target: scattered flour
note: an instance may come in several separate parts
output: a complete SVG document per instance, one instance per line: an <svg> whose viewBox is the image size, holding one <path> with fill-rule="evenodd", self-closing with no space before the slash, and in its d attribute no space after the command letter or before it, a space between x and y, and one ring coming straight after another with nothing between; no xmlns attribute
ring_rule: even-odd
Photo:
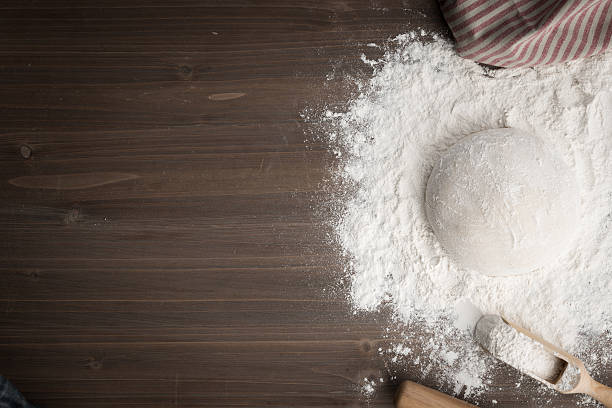
<svg viewBox="0 0 612 408"><path fill-rule="evenodd" d="M361 392L366 398L370 398L375 394L376 390L376 382L367 378L364 378L363 382L363 386L361 388Z"/></svg>
<svg viewBox="0 0 612 408"><path fill-rule="evenodd" d="M445 390L476 397L487 385L497 364L480 349L464 326L474 316L459 317L460 324L453 324L461 304L468 301L486 314L499 314L583 358L595 374L609 361L604 345L612 342L612 231L612 54L608 54L562 65L530 69L491 70L459 57L450 43L434 35L425 42L418 34L410 33L396 37L381 60L361 59L375 70L371 78L357 82L359 93L344 109L328 110L320 120L327 130L327 141L340 160L337 186L351 186L349 195L341 199L342 215L335 225L337 239L349 260L347 270L351 283L351 299L356 310L374 311L384 304L391 307L412 348L401 346L399 357L426 356L428 365L421 363L423 377L433 370ZM426 219L424 204L426 183L434 163L449 146L472 132L508 126L537 134L556 150L575 176L580 190L578 241L567 255L529 275L512 277L487 277L458 268L444 253ZM429 334L429 341L423 340L419 350L413 350L424 332Z"/></svg>

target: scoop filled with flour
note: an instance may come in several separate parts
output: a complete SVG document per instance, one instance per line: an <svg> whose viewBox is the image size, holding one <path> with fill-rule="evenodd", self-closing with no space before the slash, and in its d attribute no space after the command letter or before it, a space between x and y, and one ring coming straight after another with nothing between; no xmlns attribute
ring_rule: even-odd
<svg viewBox="0 0 612 408"><path fill-rule="evenodd" d="M492 360L479 350L471 335L452 323L460 319L457 304L472 303L484 313L499 314L586 360L587 366L596 376L611 363L607 349L612 343L612 230L612 58L610 54L557 66L528 69L491 70L459 57L450 43L433 35L425 40L413 33L397 37L379 61L363 60L375 69L371 77L358 82L360 93L342 110L329 110L322 118L330 148L343 154L337 173L339 186L352 186L339 204L342 214L334 225L337 240L350 261L346 271L351 283L350 298L356 310L375 311L383 303L391 306L397 321L407 326L407 333L435 333L425 345L415 337L392 349L392 353L408 355L424 349L430 360L428 370L435 370L445 391L465 390L463 396L477 398L491 375ZM528 251L531 273L517 276L493 277L472 270L481 268L459 260L440 243L427 217L426 192L429 175L448 149L470 134L494 128L510 128L537 137L553 151L569 183L563 192L550 191L551 196L565 197L568 208L575 213L572 223L562 227L562 249L552 255L534 241ZM516 239L527 237L513 224ZM493 258L484 267L495 266ZM503 193L521 195L516 191Z"/></svg>

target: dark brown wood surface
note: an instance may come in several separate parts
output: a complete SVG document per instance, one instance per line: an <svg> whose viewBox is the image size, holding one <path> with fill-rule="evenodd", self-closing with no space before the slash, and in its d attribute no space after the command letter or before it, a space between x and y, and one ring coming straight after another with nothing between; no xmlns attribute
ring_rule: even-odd
<svg viewBox="0 0 612 408"><path fill-rule="evenodd" d="M353 315L337 283L344 266L336 248L328 245L322 189L334 159L321 143L305 142L310 133L300 114L307 108L343 102L351 91L342 77L367 71L358 61L362 52L377 52L365 46L418 27L447 34L435 0L237 1L153 0L5 0L0 3L0 257L0 370L40 407L70 407L391 406L391 395L398 380L414 377L409 370L391 382L376 349L383 344L384 315ZM502 406L535 406L526 392L519 400L507 377L499 383L502 388L478 400L485 407L495 397ZM358 391L365 377L387 378L372 401L365 400ZM341 74L336 80L325 81L333 70ZM575 400L560 400L559 406L573 406Z"/></svg>

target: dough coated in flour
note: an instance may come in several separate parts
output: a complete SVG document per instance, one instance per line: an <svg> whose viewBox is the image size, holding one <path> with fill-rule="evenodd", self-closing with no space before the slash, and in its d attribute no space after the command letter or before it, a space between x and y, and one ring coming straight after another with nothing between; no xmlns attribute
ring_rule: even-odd
<svg viewBox="0 0 612 408"><path fill-rule="evenodd" d="M515 275L530 272L554 261L567 252L574 239L577 222L578 191L574 177L567 165L540 139L517 129L502 128L477 132L462 139L445 152L435 165L428 181L426 193L426 214L437 237L448 254L459 266L493 276Z"/></svg>

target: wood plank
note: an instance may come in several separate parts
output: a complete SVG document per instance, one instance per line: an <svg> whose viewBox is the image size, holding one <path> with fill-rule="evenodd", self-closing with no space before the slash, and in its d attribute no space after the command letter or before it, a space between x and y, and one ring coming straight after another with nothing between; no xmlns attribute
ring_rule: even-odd
<svg viewBox="0 0 612 408"><path fill-rule="evenodd" d="M362 359L363 355L372 356L375 352L363 350L358 342L320 342L316 341L300 343L278 341L266 342L225 342L125 344L119 343L56 344L2 345L2 366L7 376L30 378L45 377L52 366L57 378L107 379L128 377L142 379L168 378L167 373L180 373L182 378L197 378L249 380L264 379L281 382L287 378L303 377L307 379L314 374L314 368L324 372L327 365L330 372L319 381L323 387L328 380L342 387L348 382L360 383L359 366L369 371L380 364L376 359ZM251 362L243 360L245 355L251 355L264 364L257 369ZM241 369L248 365L254 371ZM159 372L160 366L166 371Z"/></svg>
<svg viewBox="0 0 612 408"><path fill-rule="evenodd" d="M4 371L8 376L27 379L48 378L51 366L54 377L66 380L71 379L78 385L89 380L120 380L125 377L141 380L174 380L177 376L183 380L196 379L209 385L200 390L203 406L218 397L219 382L227 383L227 387L234 390L232 397L251 398L257 394L250 392L242 394L229 383L270 383L271 397L283 395L282 390L290 389L293 399L297 395L309 397L333 396L340 393L341 398L331 397L337 405L350 394L351 388L370 375L380 375L382 367L372 350L366 351L356 342L314 342L309 343L277 342L170 343L148 344L88 344L0 346ZM245 359L248 354L262 363L258 366ZM278 407L283 402L276 400L274 404Z"/></svg>
<svg viewBox="0 0 612 408"><path fill-rule="evenodd" d="M295 344L313 342L356 342L369 349L376 349L382 341L379 324L366 315L352 316L345 302L325 298L296 300L286 299L227 299L183 300L177 298L169 300L108 300L99 301L81 300L59 301L1 301L6 315L3 319L4 330L0 335L0 345L11 346L23 345L93 343L150 344L181 343L266 342L280 341Z"/></svg>
<svg viewBox="0 0 612 408"><path fill-rule="evenodd" d="M182 301L189 300L261 299L312 300L320 299L322 288L318 285L308 285L318 278L331 277L330 270L342 271L341 265L331 265L325 264L292 266L288 258L284 267L218 268L197 265L211 264L215 261L211 259L195 259L188 267L171 266L146 268L142 266L136 268L114 267L75 267L63 266L59 268L44 267L20 267L2 268L3 281L2 300L35 300L39 301L58 300L74 301L79 300L131 300L167 301L177 299ZM334 287L331 283L327 289L331 291ZM40 264L46 264L48 260L41 260ZM162 264L168 264L163 260L156 260ZM67 264L61 259L57 261Z"/></svg>
<svg viewBox="0 0 612 408"><path fill-rule="evenodd" d="M359 407L350 394L336 390L332 387L322 387L317 383L297 383L287 379L281 382L259 379L251 381L233 380L218 381L214 379L197 380L180 378L181 376L156 380L91 380L78 382L78 388L74 387L74 381L31 380L27 379L21 380L18 385L36 401L48 395L55 395L50 399L45 398L46 407L135 407L184 407L193 408L226 406L233 407L261 407L268 406L287 407L296 405L296 396L299 396L300 406L309 407ZM371 403L383 407L392 407L388 402L392 399L392 386L390 385L382 390ZM109 388L114 390L113 395L108 395ZM313 387L318 387L317 392L313 391Z"/></svg>

